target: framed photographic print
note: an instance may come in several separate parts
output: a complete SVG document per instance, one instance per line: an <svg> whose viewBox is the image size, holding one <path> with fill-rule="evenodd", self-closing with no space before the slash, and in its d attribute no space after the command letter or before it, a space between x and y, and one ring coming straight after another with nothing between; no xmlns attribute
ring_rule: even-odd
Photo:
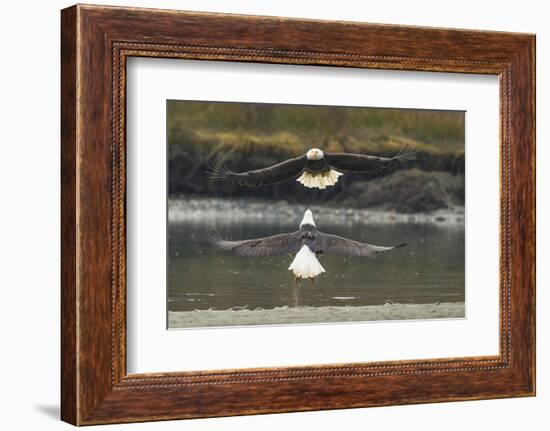
<svg viewBox="0 0 550 431"><path fill-rule="evenodd" d="M62 420L81 425L527 396L535 395L535 53L534 35L81 5L62 10Z"/></svg>

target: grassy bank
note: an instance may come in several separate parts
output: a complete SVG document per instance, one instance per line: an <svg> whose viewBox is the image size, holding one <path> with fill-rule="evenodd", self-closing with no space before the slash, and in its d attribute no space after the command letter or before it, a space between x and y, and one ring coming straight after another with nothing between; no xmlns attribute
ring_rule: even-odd
<svg viewBox="0 0 550 431"><path fill-rule="evenodd" d="M318 107L309 107L293 105L276 105L171 101L168 105L168 118L169 192L171 196L186 194L273 199L286 199L292 202L324 202L354 207L379 206L383 204L384 209L406 212L430 211L463 204L464 172L464 116L462 112L444 111ZM337 186L323 191L305 189L292 181L256 189L251 189L210 180L205 172L207 163L224 164L236 171L243 171L271 165L303 153L314 146L330 152L352 152L392 156L405 147L418 150L417 160L392 171L386 171L373 177L368 175L350 175L343 177ZM403 196L415 196L403 205Z"/></svg>

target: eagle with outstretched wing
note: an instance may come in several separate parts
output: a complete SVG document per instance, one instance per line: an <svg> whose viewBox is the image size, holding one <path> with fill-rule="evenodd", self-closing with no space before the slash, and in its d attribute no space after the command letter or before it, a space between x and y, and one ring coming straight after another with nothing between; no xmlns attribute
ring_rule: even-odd
<svg viewBox="0 0 550 431"><path fill-rule="evenodd" d="M258 186L272 184L291 179L295 179L306 187L322 189L336 184L340 176L346 173L363 173L374 172L398 165L404 162L414 160L417 152L410 149L405 149L392 158L368 155L345 153L329 153L313 147L304 155L281 162L272 166L240 173L234 172L223 166L215 167L210 172L211 178L225 180L237 184L249 186Z"/></svg>
<svg viewBox="0 0 550 431"><path fill-rule="evenodd" d="M229 241L218 237L213 240L216 245L222 249L232 251L236 256L255 257L261 257L291 254L295 255L294 259L288 269L292 271L297 279L313 279L325 271L316 256L326 253L353 256L368 256L406 246L402 244L395 246L377 246L334 235L323 233L317 230L313 218L312 212L308 209L305 213L298 231L254 239L238 241Z"/></svg>

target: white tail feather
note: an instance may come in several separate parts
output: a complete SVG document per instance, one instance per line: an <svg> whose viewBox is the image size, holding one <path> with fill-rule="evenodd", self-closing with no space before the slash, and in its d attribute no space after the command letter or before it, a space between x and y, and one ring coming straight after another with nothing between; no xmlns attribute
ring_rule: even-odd
<svg viewBox="0 0 550 431"><path fill-rule="evenodd" d="M333 186L338 182L339 176L344 175L336 170L330 169L331 170L321 173L313 174L306 171L296 180L308 188L315 188L324 189L328 186Z"/></svg>
<svg viewBox="0 0 550 431"><path fill-rule="evenodd" d="M314 278L325 271L325 270L320 263L317 258L315 253L311 251L307 245L303 245L299 252L296 255L293 261L288 269L293 271L293 274L298 278L306 279L307 278Z"/></svg>

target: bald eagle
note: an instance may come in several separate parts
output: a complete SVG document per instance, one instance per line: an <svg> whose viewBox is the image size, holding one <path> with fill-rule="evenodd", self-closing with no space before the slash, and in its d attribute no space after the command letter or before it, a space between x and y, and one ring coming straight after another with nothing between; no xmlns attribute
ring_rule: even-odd
<svg viewBox="0 0 550 431"><path fill-rule="evenodd" d="M323 233L317 230L310 209L306 210L297 232L279 234L267 237L240 241L228 241L221 238L214 239L214 243L222 249L232 251L236 256L257 257L273 256L291 254L296 255L288 269L294 273L295 280L306 279L313 279L325 271L317 256L324 253L341 254L351 256L370 256L407 245L403 244L392 247L377 246L348 239L339 236Z"/></svg>
<svg viewBox="0 0 550 431"><path fill-rule="evenodd" d="M376 171L397 165L406 161L414 160L416 152L409 149L405 149L393 157L389 158L376 156L346 153L329 153L313 147L304 155L284 161L269 167L240 173L236 173L223 166L212 168L210 174L211 178L226 180L236 184L251 186L258 186L276 183L290 179L295 179L307 188L313 188L324 189L328 186L334 186L338 181L339 177L345 173L363 173Z"/></svg>

